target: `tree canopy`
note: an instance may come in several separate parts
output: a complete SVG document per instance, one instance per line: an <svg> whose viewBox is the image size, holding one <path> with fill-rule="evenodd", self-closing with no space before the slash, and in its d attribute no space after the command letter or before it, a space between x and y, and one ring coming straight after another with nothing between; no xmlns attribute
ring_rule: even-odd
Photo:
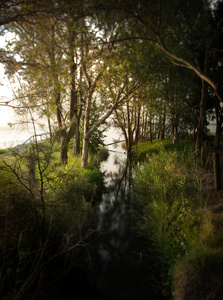
<svg viewBox="0 0 223 300"><path fill-rule="evenodd" d="M223 52L222 48L223 8L221 1L208 1L176 0L169 5L169 1L124 0L120 1L93 1L81 0L73 2L68 0L46 1L5 1L1 3L0 9L1 13L0 17L1 33L14 32L15 36L1 52L1 62L5 64L9 76L19 76L21 83L17 95L20 111L25 114L28 107L42 118L47 120L50 133L56 132L60 135L61 149L61 161L67 163L67 151L70 141L74 140L74 151L78 154L82 148L82 165L86 167L89 145L93 132L98 131L107 118L113 114L116 126L120 127L125 135L124 127L128 129L129 134L126 142L137 143L139 137L151 140L155 137L170 136L174 142L180 135L193 132L199 140L198 145L203 141L203 133L207 124L206 115L207 110L215 107L214 102L223 102L222 81ZM132 133L137 133L134 139Z"/></svg>

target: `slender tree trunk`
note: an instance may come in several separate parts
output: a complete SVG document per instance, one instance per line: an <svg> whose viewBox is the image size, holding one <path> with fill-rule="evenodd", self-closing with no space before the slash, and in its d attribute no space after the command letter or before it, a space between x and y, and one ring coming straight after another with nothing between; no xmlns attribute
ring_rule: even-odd
<svg viewBox="0 0 223 300"><path fill-rule="evenodd" d="M158 130L158 139L160 139L161 135L161 114L159 117Z"/></svg>
<svg viewBox="0 0 223 300"><path fill-rule="evenodd" d="M143 137L143 141L147 141L147 128L148 118L148 114L146 111L146 114L144 124L144 130Z"/></svg>
<svg viewBox="0 0 223 300"><path fill-rule="evenodd" d="M76 119L76 128L74 136L74 154L76 155L80 154L80 120L78 119Z"/></svg>
<svg viewBox="0 0 223 300"><path fill-rule="evenodd" d="M63 133L61 136L60 152L60 162L64 164L67 164L68 157L67 152L68 154L68 143L69 143L66 135L68 134L64 132Z"/></svg>
<svg viewBox="0 0 223 300"><path fill-rule="evenodd" d="M196 134L197 124L196 126L197 122L196 115L196 110L194 110L193 117L193 139L195 144L196 140Z"/></svg>
<svg viewBox="0 0 223 300"><path fill-rule="evenodd" d="M82 168L85 168L87 166L88 158L89 143L89 139L88 137L84 137L83 140L82 153L81 164Z"/></svg>
<svg viewBox="0 0 223 300"><path fill-rule="evenodd" d="M213 159L214 175L214 179L215 189L216 191L221 189L221 185L220 168L220 153L214 152L213 155Z"/></svg>
<svg viewBox="0 0 223 300"><path fill-rule="evenodd" d="M173 117L171 119L171 139L174 145L177 142L178 138L178 127L179 117L177 116Z"/></svg>
<svg viewBox="0 0 223 300"><path fill-rule="evenodd" d="M157 36L158 40L158 48L159 46L161 50L170 57L177 62L181 63L182 66L188 68L192 70L200 77L202 81L204 81L213 88L214 91L219 100L223 103L223 91L220 85L219 85L212 80L209 76L207 72L203 72L198 68L190 63L190 62L183 58L182 58L171 52L167 49L160 35L159 34L154 32ZM209 47L206 47L206 53L207 53ZM207 59L207 55L206 54L206 59Z"/></svg>
<svg viewBox="0 0 223 300"><path fill-rule="evenodd" d="M173 143L174 139L174 118L172 115L170 119L171 123L171 140Z"/></svg>
<svg viewBox="0 0 223 300"><path fill-rule="evenodd" d="M202 91L200 105L200 111L199 122L197 131L196 148L198 152L199 154L202 146L203 146L204 138L204 131L206 118L206 114L208 98L208 86L209 86L208 82L203 79L202 80ZM207 43L205 51L204 66L204 73L207 77L208 76L209 70L208 62L209 50L209 46Z"/></svg>
<svg viewBox="0 0 223 300"><path fill-rule="evenodd" d="M220 147L220 140L223 128L222 129L223 116L221 112L221 109L218 102L217 102L215 106L216 122L216 131L215 135L214 148L216 148L216 149Z"/></svg>
<svg viewBox="0 0 223 300"><path fill-rule="evenodd" d="M150 129L150 141L152 144L153 139L153 135L152 122L152 114L150 110L150 119L149 123Z"/></svg>
<svg viewBox="0 0 223 300"><path fill-rule="evenodd" d="M199 153L200 151L204 141L204 131L206 119L206 112L208 93L208 84L203 79L202 82L202 92L200 104L200 111L199 122L197 130L196 145L196 149L197 149Z"/></svg>
<svg viewBox="0 0 223 300"><path fill-rule="evenodd" d="M82 168L85 168L87 164L88 158L89 140L90 136L88 135L90 119L91 104L92 100L93 91L91 90L90 90L88 95L87 98L85 110L84 130L83 142L82 153L81 164Z"/></svg>
<svg viewBox="0 0 223 300"><path fill-rule="evenodd" d="M133 143L133 138L132 125L132 121L130 109L129 102L127 102L127 119L128 133L127 150L127 154L129 158L131 155L131 150Z"/></svg>
<svg viewBox="0 0 223 300"><path fill-rule="evenodd" d="M161 130L160 139L163 140L165 136L165 119L166 121L165 110L164 113L162 120L162 125Z"/></svg>
<svg viewBox="0 0 223 300"><path fill-rule="evenodd" d="M79 107L75 114L76 130L75 128L74 139L74 153L75 155L79 155L80 153L80 122L82 114L82 95L81 91L82 73L82 69L80 72L80 87L78 99L78 105Z"/></svg>
<svg viewBox="0 0 223 300"><path fill-rule="evenodd" d="M139 140L140 130L140 123L141 111L141 107L140 103L138 103L136 115L136 124L135 137L134 144L138 144Z"/></svg>
<svg viewBox="0 0 223 300"><path fill-rule="evenodd" d="M50 136L50 141L52 141L52 135L51 122L50 117L47 118L48 123L48 127Z"/></svg>

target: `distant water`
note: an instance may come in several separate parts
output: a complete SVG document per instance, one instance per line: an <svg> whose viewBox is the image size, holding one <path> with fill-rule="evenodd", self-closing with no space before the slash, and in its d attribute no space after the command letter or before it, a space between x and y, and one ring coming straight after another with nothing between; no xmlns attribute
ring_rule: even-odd
<svg viewBox="0 0 223 300"><path fill-rule="evenodd" d="M3 149L16 146L22 144L26 141L32 136L34 135L34 131L30 130L20 127L15 128L8 126L0 126L0 149ZM115 128L111 128L106 132L106 136L104 140L105 144L109 144L109 143L113 142L113 138L117 140L121 139L120 138L120 133ZM38 134L47 132L47 130L40 130L39 128Z"/></svg>
<svg viewBox="0 0 223 300"><path fill-rule="evenodd" d="M0 149L3 149L16 146L17 145L23 144L26 141L34 134L33 131L27 129L21 128L11 128L8 126L2 126L4 127L0 127Z"/></svg>
<svg viewBox="0 0 223 300"><path fill-rule="evenodd" d="M23 143L30 138L34 134L32 130L30 130L22 128L12 128L8 126L0 126L0 149L4 149L9 147L13 147L15 146ZM105 144L112 143L114 137L116 140L120 140L120 134L117 130L117 129L112 128L105 134L107 135L105 139L104 140ZM210 132L214 133L215 131L215 124L210 124L212 125L209 125ZM43 131L39 131L39 133L43 133Z"/></svg>

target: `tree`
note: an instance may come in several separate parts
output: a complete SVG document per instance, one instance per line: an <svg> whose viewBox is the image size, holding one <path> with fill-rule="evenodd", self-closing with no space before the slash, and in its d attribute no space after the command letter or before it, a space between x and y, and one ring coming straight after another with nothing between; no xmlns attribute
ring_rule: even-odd
<svg viewBox="0 0 223 300"><path fill-rule="evenodd" d="M218 18L217 26L211 28L210 21L216 13L213 8L213 4L206 1L172 1L170 6L167 1L158 0L160 1L128 1L128 6L126 1L117 4L111 3L109 6L101 5L101 9L113 9L126 20L128 25L124 27L124 32L119 38L119 42L131 39L139 42L143 40L152 43L174 63L182 67L189 69L199 76L202 82L203 88L202 98L200 108L200 123L198 133L198 140L202 134L205 120L204 113L206 107L205 103L207 87L210 86L221 102L223 102L223 97L222 86L220 78L216 78L212 73L207 71L213 64L210 58L216 57L216 48L213 52L213 39L220 36L222 24L222 17ZM207 52L207 56L210 63L207 69L207 58L203 66L200 55L205 47ZM221 3L217 2L216 7Z"/></svg>
<svg viewBox="0 0 223 300"><path fill-rule="evenodd" d="M20 57L19 61L16 63L17 71L26 83L32 86L32 89L36 92L41 89L45 92L38 96L45 98L44 102L40 97L39 101L45 104L45 111L48 119L48 123L51 124L50 119L54 120L56 119L61 142L61 148L60 159L62 163L67 163L67 151L69 142L76 128L78 133L81 114L81 110L78 102L76 81L78 70L78 53L76 44L80 37L78 23L80 17L78 16L75 21L71 18L71 11L69 15L61 13L54 16L46 14L35 17L30 21L17 22L13 28L19 38L14 49L14 53L18 53ZM33 106L33 103L28 104Z"/></svg>
<svg viewBox="0 0 223 300"><path fill-rule="evenodd" d="M82 63L83 65L83 70L87 83L88 88L87 93L86 104L85 109L84 132L83 140L82 157L82 167L85 167L87 164L88 156L89 140L92 134L99 126L105 122L105 121L119 105L122 105L124 101L128 101L129 96L140 86L136 83L133 83L130 88L126 92L126 81L122 82L120 87L120 81L118 87L114 81L114 73L109 74L107 71L105 75L106 65L107 62L105 60L101 70L97 71L99 72L93 76L89 76L85 63L85 58ZM93 98L93 96L96 91L97 85L99 85L99 80L103 77L101 76L108 77L106 82L105 89L107 95L103 100L106 102L103 106L103 113L99 119L90 127L91 109ZM110 83L108 85L108 79Z"/></svg>

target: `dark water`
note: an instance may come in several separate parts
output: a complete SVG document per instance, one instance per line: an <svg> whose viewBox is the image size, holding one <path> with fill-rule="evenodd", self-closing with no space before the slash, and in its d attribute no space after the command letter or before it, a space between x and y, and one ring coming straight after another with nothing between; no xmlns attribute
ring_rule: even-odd
<svg viewBox="0 0 223 300"><path fill-rule="evenodd" d="M104 174L105 182L105 189L102 196L102 199L98 207L96 224L99 236L95 245L94 252L89 260L93 270L94 283L97 294L96 299L104 299L108 300L113 299L120 300L131 299L151 299L149 296L150 292L145 282L145 271L143 266L141 248L140 242L135 238L131 220L130 213L132 203L131 198L131 169L128 164L126 155L123 150L116 152L111 152L108 160L101 165L101 170Z"/></svg>
<svg viewBox="0 0 223 300"><path fill-rule="evenodd" d="M100 203L96 206L96 217L95 221L96 233L90 240L90 247L86 248L85 257L86 257L84 265L76 268L72 268L65 280L66 284L62 289L62 293L58 299L93 300L142 300L146 299L157 300L162 297L155 297L151 285L148 280L151 269L146 258L143 253L145 247L136 235L134 228L134 220L131 213L132 206L131 181L131 170L126 155L121 148L117 152L111 151L108 160L101 165L101 170L104 174L105 186Z"/></svg>

